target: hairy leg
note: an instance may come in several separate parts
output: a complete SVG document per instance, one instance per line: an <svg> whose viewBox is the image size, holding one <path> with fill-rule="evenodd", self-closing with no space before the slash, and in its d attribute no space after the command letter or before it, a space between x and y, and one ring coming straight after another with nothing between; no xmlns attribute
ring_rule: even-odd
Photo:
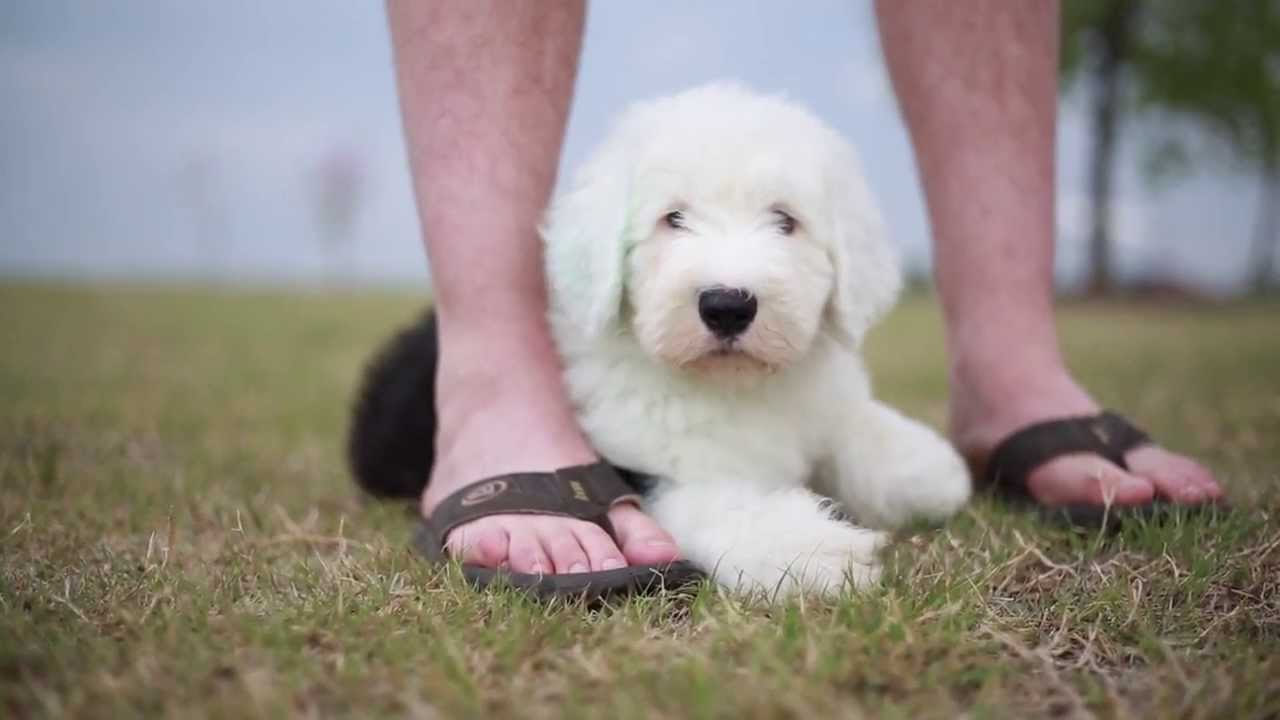
<svg viewBox="0 0 1280 720"><path fill-rule="evenodd" d="M441 349L436 389L438 428L435 465L421 504L425 514L462 485L499 474L550 469L594 461L595 455L579 428L562 386L559 362L545 319L547 300L537 226L552 188L571 95L585 14L582 0L511 4L498 0L390 0L388 8L402 110L421 225L431 266ZM620 541L617 545L592 524L559 517L508 515L487 517L457 528L448 539L450 550L470 562L528 572L575 572L670 560L677 554L670 537L633 505L621 505L610 512Z"/></svg>
<svg viewBox="0 0 1280 720"><path fill-rule="evenodd" d="M952 435L963 453L981 462L1002 438L1034 421L1097 412L1098 404L1071 376L1060 353L1053 314L1054 160L1059 12L1056 1L1021 3L999 0L877 0L877 14L887 63L914 145L927 200L934 239L936 278L944 309L950 358ZM1191 460L1148 445L1127 455L1131 473L1094 456L1068 456L1044 465L1028 479L1032 494L1043 503L1095 502L1142 503L1157 494L1185 502L1198 502L1222 493L1208 471Z"/></svg>

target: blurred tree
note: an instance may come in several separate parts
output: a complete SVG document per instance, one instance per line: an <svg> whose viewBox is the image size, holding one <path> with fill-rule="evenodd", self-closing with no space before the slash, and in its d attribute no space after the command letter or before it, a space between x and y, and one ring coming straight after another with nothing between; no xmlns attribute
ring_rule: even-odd
<svg viewBox="0 0 1280 720"><path fill-rule="evenodd" d="M1276 256L1280 246L1280 0L1184 0L1180 2L1154 2L1159 13L1152 13L1150 33L1153 41L1142 48L1141 66L1148 68L1138 100L1140 106L1189 119L1212 141L1207 147L1226 157L1235 167L1257 175L1259 182L1259 195L1252 246L1247 267L1249 285L1261 291L1274 282ZM1185 144L1169 139L1158 150L1164 169L1184 172L1190 169Z"/></svg>
<svg viewBox="0 0 1280 720"><path fill-rule="evenodd" d="M357 214L363 195L365 174L359 155L347 148L335 145L327 151L313 169L315 193L314 206L320 231L320 243L330 257L330 280L336 280L345 272L349 272L353 269L340 260L341 251L352 242Z"/></svg>
<svg viewBox="0 0 1280 720"><path fill-rule="evenodd" d="M1249 265L1252 285L1262 287L1274 280L1276 255L1280 241L1280 0L1066 0L1063 4L1061 75L1064 90L1085 77L1089 83L1093 146L1090 159L1089 190L1091 206L1089 291L1102 293L1113 289L1114 275L1111 268L1113 171L1118 140L1126 116L1141 113L1185 119L1236 165L1259 175L1260 199ZM1168 135L1148 150L1148 162L1166 175L1188 172L1192 168L1186 143Z"/></svg>
<svg viewBox="0 0 1280 720"><path fill-rule="evenodd" d="M1091 84L1091 134L1093 142L1089 173L1090 218L1088 291L1092 293L1109 292L1113 285L1113 274L1110 263L1112 242L1111 232L1114 158L1123 114L1132 106L1130 85L1141 83L1145 74L1136 64L1142 56L1138 17L1140 9L1138 0L1066 0L1063 4L1061 75L1064 88L1069 87L1084 74Z"/></svg>

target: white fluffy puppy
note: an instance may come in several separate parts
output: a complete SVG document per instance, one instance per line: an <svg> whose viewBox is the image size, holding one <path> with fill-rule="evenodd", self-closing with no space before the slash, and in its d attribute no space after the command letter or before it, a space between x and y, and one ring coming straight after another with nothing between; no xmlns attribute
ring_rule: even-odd
<svg viewBox="0 0 1280 720"><path fill-rule="evenodd" d="M790 593L867 586L879 577L877 554L885 536L876 530L918 517L941 519L957 511L970 496L967 468L945 439L873 399L858 347L865 332L892 304L900 287L899 269L851 146L811 113L791 103L719 83L631 107L581 170L571 188L552 204L544 229L552 325L579 420L597 450L612 463L658 479L645 508L673 536L682 552L727 587ZM835 517L832 501L857 524Z"/></svg>

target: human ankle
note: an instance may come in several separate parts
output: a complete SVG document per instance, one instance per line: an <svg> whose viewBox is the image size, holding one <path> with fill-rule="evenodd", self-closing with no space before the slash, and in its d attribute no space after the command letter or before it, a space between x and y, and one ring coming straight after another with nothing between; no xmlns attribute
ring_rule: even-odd
<svg viewBox="0 0 1280 720"><path fill-rule="evenodd" d="M1096 402L1073 378L1059 356L1016 351L1007 353L1000 358L966 356L955 358L950 369L950 430L952 438L963 451L989 446L1017 428L1043 419L1093 413L1098 409Z"/></svg>
<svg viewBox="0 0 1280 720"><path fill-rule="evenodd" d="M559 374L551 369L520 368L521 357L508 355L454 370L442 366L437 377L437 408L436 463L426 499L428 506L466 483L496 475L514 472L542 471L595 461L596 456L578 426L573 410L563 393Z"/></svg>

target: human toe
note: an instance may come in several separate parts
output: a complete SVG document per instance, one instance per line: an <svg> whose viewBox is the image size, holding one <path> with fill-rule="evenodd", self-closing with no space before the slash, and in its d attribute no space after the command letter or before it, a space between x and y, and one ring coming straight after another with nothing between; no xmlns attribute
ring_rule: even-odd
<svg viewBox="0 0 1280 720"><path fill-rule="evenodd" d="M539 529L539 537L545 553L550 560L554 572L558 574L587 572L590 567L589 557L573 530L574 521L567 521L561 518L552 518L553 522L548 523Z"/></svg>
<svg viewBox="0 0 1280 720"><path fill-rule="evenodd" d="M498 567L507 561L509 553L509 538L507 530L499 523L487 517L458 526L449 533L445 545L447 551L462 562L490 568Z"/></svg>
<svg viewBox="0 0 1280 720"><path fill-rule="evenodd" d="M1151 481L1158 495L1180 503L1193 504L1221 499L1222 489L1209 470L1194 461L1154 446L1147 446L1133 451L1127 458L1127 462L1135 473Z"/></svg>
<svg viewBox="0 0 1280 720"><path fill-rule="evenodd" d="M1096 456L1076 454L1053 460L1034 471L1028 479L1027 486L1033 497L1042 504L1052 506L1077 504L1104 505L1138 505L1152 501L1155 491L1151 482L1132 473L1126 472L1110 462Z"/></svg>
<svg viewBox="0 0 1280 720"><path fill-rule="evenodd" d="M643 565L659 564L673 561L679 558L679 552L673 538L658 526L656 522L630 503L622 503L610 510L609 517L618 538L618 543L625 558L630 564Z"/></svg>
<svg viewBox="0 0 1280 720"><path fill-rule="evenodd" d="M538 533L532 528L509 529L510 538L508 555L510 568L513 572L532 574L548 574L553 572L553 564L545 551Z"/></svg>
<svg viewBox="0 0 1280 720"><path fill-rule="evenodd" d="M599 525L584 522L574 525L573 532L579 543L587 555L590 571L598 571L618 569L626 566L627 562L617 544Z"/></svg>

